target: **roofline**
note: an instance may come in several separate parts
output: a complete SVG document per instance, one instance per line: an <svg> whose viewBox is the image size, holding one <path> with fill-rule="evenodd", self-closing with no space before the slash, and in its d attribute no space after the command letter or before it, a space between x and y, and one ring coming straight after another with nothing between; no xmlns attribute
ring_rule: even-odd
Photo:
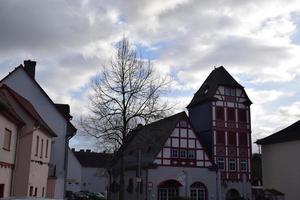
<svg viewBox="0 0 300 200"><path fill-rule="evenodd" d="M10 88L5 84L3 84L2 87L7 90L19 105L24 109L27 114L31 116L34 120L38 122L38 121L22 104L15 96L16 95L12 93L12 91L16 92L14 90ZM48 132L50 136L54 137L58 137L57 136L55 133L47 124L39 114L36 110L35 111L45 125L49 127L46 127L43 125L39 123L39 125ZM28 101L32 106L35 109L33 105Z"/></svg>
<svg viewBox="0 0 300 200"><path fill-rule="evenodd" d="M30 76L26 70L24 68L22 64L21 64L17 67L11 72L2 79L1 78L0 83L4 81L6 79L12 74L16 72L18 69L22 69L25 73L38 87L47 98L57 111L67 122L70 125L74 132L73 133L75 134L71 134L72 136L72 137L76 134L77 130L75 127L70 121L66 120L65 116L63 116L63 115L58 109L55 105L55 104L52 100L39 84L34 78Z"/></svg>

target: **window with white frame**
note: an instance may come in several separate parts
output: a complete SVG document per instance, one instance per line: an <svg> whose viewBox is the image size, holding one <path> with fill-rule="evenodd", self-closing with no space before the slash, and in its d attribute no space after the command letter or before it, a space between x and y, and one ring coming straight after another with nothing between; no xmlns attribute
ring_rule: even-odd
<svg viewBox="0 0 300 200"><path fill-rule="evenodd" d="M178 149L171 149L171 157L174 158L178 158Z"/></svg>
<svg viewBox="0 0 300 200"><path fill-rule="evenodd" d="M223 170L225 170L225 159L223 158L217 158L217 163L218 169Z"/></svg>
<svg viewBox="0 0 300 200"><path fill-rule="evenodd" d="M229 171L236 171L236 159L232 158L229 158L228 163L228 167Z"/></svg>
<svg viewBox="0 0 300 200"><path fill-rule="evenodd" d="M247 172L248 167L248 163L246 159L241 159L240 164L240 170L245 172L246 170Z"/></svg>
<svg viewBox="0 0 300 200"><path fill-rule="evenodd" d="M185 149L181 149L180 152L180 158L186 158L187 156L187 151Z"/></svg>
<svg viewBox="0 0 300 200"><path fill-rule="evenodd" d="M196 158L196 154L195 150L190 149L189 151L188 149L188 159L195 159Z"/></svg>

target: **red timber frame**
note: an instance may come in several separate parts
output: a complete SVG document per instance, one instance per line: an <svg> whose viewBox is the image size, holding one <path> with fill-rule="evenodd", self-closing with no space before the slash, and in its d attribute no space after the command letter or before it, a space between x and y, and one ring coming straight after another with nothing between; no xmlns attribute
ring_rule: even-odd
<svg viewBox="0 0 300 200"><path fill-rule="evenodd" d="M199 139L196 135L194 129L192 128L188 119L179 121L174 129L178 129L178 131L175 137L173 132L170 136L168 140L170 142L166 142L164 146L159 153L156 158L156 163L162 166L185 167L207 167L211 166L212 161L211 160L206 152L206 150L201 143ZM172 149L177 149L178 157L172 157ZM180 154L181 150L185 150L187 154L185 158L181 158ZM194 151L194 158L189 158L188 151ZM170 152L168 156L164 156L164 152ZM186 141L186 145L183 145L183 141ZM174 141L178 141L178 145L177 142Z"/></svg>
<svg viewBox="0 0 300 200"><path fill-rule="evenodd" d="M212 124L213 158L216 164L219 157L224 159L225 170L221 170L221 177L223 181L242 181L245 174L249 182L251 178L251 156L252 152L251 145L251 128L250 107L249 105L245 105L239 100L248 98L245 95L243 90L238 88L231 88L235 90L234 96L229 95L225 95L225 90L226 86L224 86L224 95L218 88L216 95L220 99L212 102L212 112L216 112L212 116ZM228 116L227 112L228 108L234 108L235 112L235 121L227 121ZM235 170L229 170L229 159L235 159ZM217 109L223 109L224 119L217 119ZM241 171L241 161L246 159L247 163L247 171ZM246 114L246 121L241 122L239 118L239 112L245 112ZM241 134L245 134L244 137L246 137L247 144L240 144L240 142L243 137ZM218 133L223 133L225 141L222 144L222 137L218 139ZM237 89L241 90L240 96L237 96ZM229 141L233 141L233 143L229 144ZM239 110L245 110L243 111L238 112ZM234 141L233 137L237 138Z"/></svg>

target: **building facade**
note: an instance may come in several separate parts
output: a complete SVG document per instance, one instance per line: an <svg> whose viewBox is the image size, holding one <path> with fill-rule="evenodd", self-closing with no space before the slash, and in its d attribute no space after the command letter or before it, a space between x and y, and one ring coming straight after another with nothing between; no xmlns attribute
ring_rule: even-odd
<svg viewBox="0 0 300 200"><path fill-rule="evenodd" d="M145 126L137 127L128 137L125 143L114 156L110 173L110 199L118 199L120 157L123 153L125 165L125 199L139 198L144 199L173 200L180 196L204 200L212 199L233 200L243 197L251 200L251 129L250 108L251 102L242 86L221 66L213 70L196 93L188 106L188 117L185 112L176 114Z"/></svg>
<svg viewBox="0 0 300 200"><path fill-rule="evenodd" d="M85 150L75 151L75 149L71 149L73 150L69 150L69 164L67 184L67 190L74 192L83 191L87 191L97 193L101 193L107 195L108 177L107 168L113 154L105 153L101 153L93 152L90 150Z"/></svg>
<svg viewBox="0 0 300 200"><path fill-rule="evenodd" d="M299 184L300 186L300 157L299 153L300 147L300 121L297 122L282 130L271 135L256 142L257 144L261 145L261 149L263 180L263 185L264 189L269 190L274 189L282 193L282 197L284 194L285 200L290 200L299 199L300 197Z"/></svg>
<svg viewBox="0 0 300 200"><path fill-rule="evenodd" d="M251 157L252 153L251 148L251 129L250 108L251 102L242 86L221 66L214 69L204 82L200 88L195 94L191 102L187 107L191 121L196 130L197 134L209 150L211 157L218 167L221 179L221 189L222 199L229 199L238 196L247 198L251 198Z"/></svg>
<svg viewBox="0 0 300 200"><path fill-rule="evenodd" d="M52 148L52 152L50 158L49 178L47 184L48 189L47 192L47 197L56 198L63 198L64 196L67 172L67 159L68 141L76 134L76 129L70 121L71 117L69 113L70 110L68 105L60 104L55 104L37 82L35 79L35 68L36 62L28 60L30 61L24 61L24 66L22 65L16 68L4 78L0 82L7 85L30 102L31 102L38 113L54 132L57 136L51 144Z"/></svg>
<svg viewBox="0 0 300 200"><path fill-rule="evenodd" d="M17 138L19 130L24 124L23 120L20 118L6 100L7 99L0 94L0 198L7 197L11 196L11 187L13 179L13 175L15 166L15 160L16 152Z"/></svg>

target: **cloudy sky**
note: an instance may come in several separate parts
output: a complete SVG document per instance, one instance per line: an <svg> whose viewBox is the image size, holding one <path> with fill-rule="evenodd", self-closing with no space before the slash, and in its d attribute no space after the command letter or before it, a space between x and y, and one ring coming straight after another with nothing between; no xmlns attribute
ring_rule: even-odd
<svg viewBox="0 0 300 200"><path fill-rule="evenodd" d="M37 1L5 0L0 2L0 76L2 77L26 59L37 60L37 80L55 102L70 104L75 124L78 114L86 112L87 100L86 96L88 92L90 80L96 75L102 65L109 62L116 42L120 40L123 36L127 36L144 57L151 60L157 70L162 74L173 77L174 81L168 99L178 103L176 110L183 110L201 84L215 66L223 65L246 89L249 96L254 103L251 108L253 140L266 136L300 119L300 1L258 0L247 1L241 0L212 0L208 1L188 0L153 0L149 1L137 0L120 1L59 0ZM95 148L88 139L79 135L70 141L72 146L78 148Z"/></svg>

